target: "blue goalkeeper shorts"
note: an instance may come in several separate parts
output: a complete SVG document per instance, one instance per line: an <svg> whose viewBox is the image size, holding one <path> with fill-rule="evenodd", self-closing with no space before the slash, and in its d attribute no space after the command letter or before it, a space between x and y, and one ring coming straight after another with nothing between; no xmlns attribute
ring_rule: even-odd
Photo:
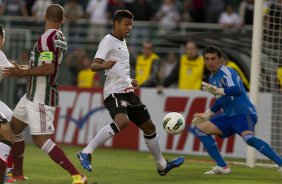
<svg viewBox="0 0 282 184"><path fill-rule="evenodd" d="M233 135L237 133L237 134L241 135L242 132L248 130L254 132L255 132L254 128L257 121L257 118L247 114L243 114L235 116L229 117L222 113L211 118L210 121L211 122L220 129L223 133L224 134L219 137L225 138Z"/></svg>

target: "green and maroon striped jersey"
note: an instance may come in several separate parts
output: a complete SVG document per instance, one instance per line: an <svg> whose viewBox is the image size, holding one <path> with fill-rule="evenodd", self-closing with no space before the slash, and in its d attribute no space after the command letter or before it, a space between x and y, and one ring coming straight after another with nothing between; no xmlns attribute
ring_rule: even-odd
<svg viewBox="0 0 282 184"><path fill-rule="evenodd" d="M31 52L31 56L29 66L31 68L37 67L43 64L48 64L55 63L55 70L53 74L46 76L28 76L27 85L27 93L26 97L31 101L41 103L50 106L57 106L59 101L59 96L57 88L57 81L59 70L60 64L62 60L64 53L67 48L67 44L64 36L62 32L58 30L54 29L49 29L38 39Z"/></svg>

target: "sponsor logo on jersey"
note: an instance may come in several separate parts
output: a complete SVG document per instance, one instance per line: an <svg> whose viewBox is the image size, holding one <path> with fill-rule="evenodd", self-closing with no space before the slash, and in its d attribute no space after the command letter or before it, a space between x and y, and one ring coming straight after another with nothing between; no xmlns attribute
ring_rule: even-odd
<svg viewBox="0 0 282 184"><path fill-rule="evenodd" d="M55 46L61 48L65 50L67 50L67 42L60 40L55 40Z"/></svg>

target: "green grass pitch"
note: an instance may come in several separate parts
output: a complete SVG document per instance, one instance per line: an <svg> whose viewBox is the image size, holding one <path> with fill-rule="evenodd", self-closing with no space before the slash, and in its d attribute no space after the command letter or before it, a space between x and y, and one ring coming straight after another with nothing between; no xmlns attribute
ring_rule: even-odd
<svg viewBox="0 0 282 184"><path fill-rule="evenodd" d="M62 148L78 169L88 177L88 184L92 184L95 182L99 184L281 184L282 180L277 168L248 168L244 166L231 165L232 170L232 174L228 175L207 176L202 173L211 168L215 164L207 157L198 157L185 155L185 163L180 167L172 171L166 176L162 177L158 175L152 158L148 152L140 152L124 150L106 149L98 149L93 156L92 166L94 170L91 174L85 170L83 170L76 158L76 153L82 148L80 147L62 146ZM34 146L28 144L26 148L24 164L24 173L31 179L19 183L32 184L71 184L71 178L68 173L50 160L48 156ZM164 154L169 160L178 156L176 155L168 154ZM195 160L204 160L204 162L195 162Z"/></svg>

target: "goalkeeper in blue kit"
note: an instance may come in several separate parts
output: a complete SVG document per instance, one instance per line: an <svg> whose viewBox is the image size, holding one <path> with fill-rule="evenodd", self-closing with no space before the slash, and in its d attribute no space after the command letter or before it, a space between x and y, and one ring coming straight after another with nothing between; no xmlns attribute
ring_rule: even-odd
<svg viewBox="0 0 282 184"><path fill-rule="evenodd" d="M211 46L204 49L203 54L206 67L210 72L209 83L202 82L203 89L215 95L217 99L212 108L204 113L195 113L192 122L195 126L193 130L195 134L202 142L208 153L217 165L211 170L204 173L207 174L227 174L231 173L231 170L223 159L214 140L210 135L218 135L223 138L231 136L238 133L248 145L253 147L261 153L276 163L282 171L282 158L271 148L269 144L260 139L255 136L255 127L257 120L257 112L247 95L242 82L236 71L221 64L221 56L222 54L220 49L214 46ZM222 109L223 113L216 114L220 109Z"/></svg>

